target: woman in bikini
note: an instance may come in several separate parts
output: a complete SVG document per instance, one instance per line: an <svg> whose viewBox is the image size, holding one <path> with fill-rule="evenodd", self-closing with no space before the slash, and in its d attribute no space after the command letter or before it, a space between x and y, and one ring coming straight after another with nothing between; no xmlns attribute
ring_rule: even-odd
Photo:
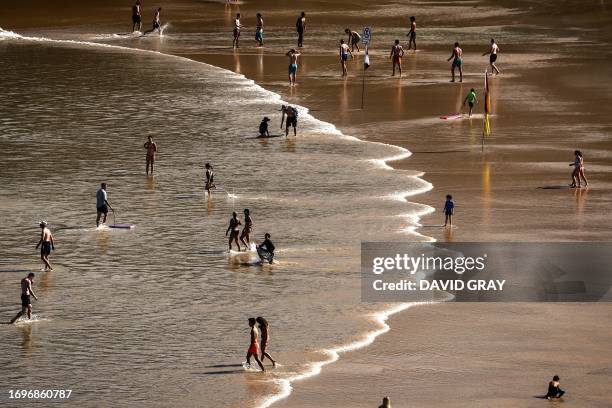
<svg viewBox="0 0 612 408"><path fill-rule="evenodd" d="M250 216L250 212L248 209L244 209L244 227L241 234L240 239L240 240L245 246L245 250L248 251L250 246L250 234L252 230L253 224L252 218ZM245 240L246 237L246 242Z"/></svg>
<svg viewBox="0 0 612 408"><path fill-rule="evenodd" d="M261 333L261 362L263 362L266 356L272 363L273 367L276 367L276 363L269 353L265 352L268 345L269 339L269 325L266 319L262 317L257 317L256 320L258 324L259 322L259 326Z"/></svg>

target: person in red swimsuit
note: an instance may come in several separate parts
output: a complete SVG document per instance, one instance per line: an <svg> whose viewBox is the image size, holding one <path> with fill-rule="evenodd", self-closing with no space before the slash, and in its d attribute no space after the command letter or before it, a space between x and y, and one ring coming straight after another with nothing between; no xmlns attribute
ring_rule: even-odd
<svg viewBox="0 0 612 408"><path fill-rule="evenodd" d="M266 371L258 355L260 349L258 340L259 332L257 328L255 327L256 323L256 318L249 318L248 323L251 328L250 333L250 345L246 357L248 366L250 366L250 360L252 356L255 359L262 371Z"/></svg>

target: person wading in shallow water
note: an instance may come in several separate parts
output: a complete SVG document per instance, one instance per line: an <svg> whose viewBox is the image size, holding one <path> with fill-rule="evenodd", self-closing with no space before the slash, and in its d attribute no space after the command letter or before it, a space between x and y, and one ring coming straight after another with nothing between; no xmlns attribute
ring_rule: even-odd
<svg viewBox="0 0 612 408"><path fill-rule="evenodd" d="M45 265L45 270L53 270L49 261L48 257L52 251L50 250L55 250L53 236L47 225L47 221L41 221L39 225L41 229L41 236L36 248L41 247L41 259Z"/></svg>
<svg viewBox="0 0 612 408"><path fill-rule="evenodd" d="M265 351L268 345L270 337L269 323L262 317L257 317L256 320L259 325L259 327L261 334L261 359L262 365L266 356L272 363L273 367L276 367L276 361L272 358L270 354Z"/></svg>
<svg viewBox="0 0 612 408"><path fill-rule="evenodd" d="M246 357L247 361L247 365L250 367L250 360L252 356L256 361L262 371L266 371L258 355L260 349L258 341L259 333L258 329L255 326L256 322L256 318L249 318L248 323L251 329L250 332L250 344L247 353Z"/></svg>
<svg viewBox="0 0 612 408"><path fill-rule="evenodd" d="M28 319L31 319L32 313L32 306L30 296L34 296L34 299L39 300L35 294L32 289L32 284L35 276L32 272L26 277L21 280L21 299L22 309L9 323L12 324L22 316L27 313Z"/></svg>

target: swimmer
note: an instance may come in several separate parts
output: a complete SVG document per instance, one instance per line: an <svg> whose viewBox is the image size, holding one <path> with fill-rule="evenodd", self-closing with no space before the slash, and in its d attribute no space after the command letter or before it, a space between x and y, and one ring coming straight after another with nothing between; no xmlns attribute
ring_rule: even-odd
<svg viewBox="0 0 612 408"><path fill-rule="evenodd" d="M416 24L416 20L414 16L410 16L411 25L410 30L408 34L406 35L409 37L409 41L408 50L412 49L411 48L411 45L414 44L414 49L416 52L416 29L417 25Z"/></svg>
<svg viewBox="0 0 612 408"><path fill-rule="evenodd" d="M492 71L495 75L496 75L500 74L500 70L498 68L495 64L499 50L500 50L494 39L491 39L491 43L490 47L488 51L482 54L483 56L490 55L489 60Z"/></svg>
<svg viewBox="0 0 612 408"><path fill-rule="evenodd" d="M212 165L206 162L205 166L206 170L205 175L206 180L205 183L205 190L208 194L209 198L210 197L212 189L216 189L216 185L214 183L214 175Z"/></svg>
<svg viewBox="0 0 612 408"><path fill-rule="evenodd" d="M101 183L101 188L97 191L96 196L97 217L96 222L96 226L99 227L100 223L100 219L103 215L103 219L102 223L106 223L107 216L108 210L115 211L107 200L106 183Z"/></svg>
<svg viewBox="0 0 612 408"><path fill-rule="evenodd" d="M244 227L240 236L240 240L245 246L245 250L249 250L248 249L250 245L250 234L252 230L253 226L253 222L248 209L244 209Z"/></svg>
<svg viewBox="0 0 612 408"><path fill-rule="evenodd" d="M274 253L275 247L270 238L271 238L270 233L265 233L264 240L261 245L257 246L257 251L260 258L261 262L267 262L271 265L273 263Z"/></svg>
<svg viewBox="0 0 612 408"><path fill-rule="evenodd" d="M460 47L458 42L455 42L453 50L451 56L446 60L449 61L453 58L451 69L452 77L451 82L455 82L455 69L458 68L459 70L460 78L459 82L462 82L463 69L462 68L462 50Z"/></svg>
<svg viewBox="0 0 612 408"><path fill-rule="evenodd" d="M473 87L470 91L464 100L463 105L464 107L467 101L469 108L469 117L473 116L472 115L474 105L478 102L477 99L476 93Z"/></svg>
<svg viewBox="0 0 612 408"><path fill-rule="evenodd" d="M298 67L297 63L297 59L300 54L294 49L290 49L286 54L289 58L289 64L288 68L289 80L290 86L294 86L296 82L296 76Z"/></svg>
<svg viewBox="0 0 612 408"><path fill-rule="evenodd" d="M141 11L140 9L141 5L140 1L136 1L136 2L132 8L132 21L133 23L132 32L136 31L135 29L137 25L138 26L138 30L137 31L141 31L142 27L142 18Z"/></svg>
<svg viewBox="0 0 612 408"><path fill-rule="evenodd" d="M393 71L392 76L395 76L395 71L397 65L399 72L400 79L402 74L401 63L401 59L404 55L404 51L402 46L400 44L400 40L396 39L393 46L391 50L390 57L392 59L393 65Z"/></svg>
<svg viewBox="0 0 612 408"><path fill-rule="evenodd" d="M287 117L286 122L285 132L287 138L289 129L293 125L294 135L295 137L297 134L297 121L298 113L297 109L288 105L282 105L281 112L282 112L281 123L281 130L283 127L283 123L285 120L285 114Z"/></svg>
<svg viewBox="0 0 612 408"><path fill-rule="evenodd" d="M238 227L242 224L237 217L237 213L233 211L232 217L230 220L228 228L225 235L227 236L229 232L229 250L232 251L232 242L235 242L238 248L238 251L241 251L240 245L238 241L239 231Z"/></svg>
<svg viewBox="0 0 612 408"><path fill-rule="evenodd" d="M259 126L259 133L260 133L259 137L270 137L269 131L268 128L268 122L271 120L267 117L264 117L262 121Z"/></svg>
<svg viewBox="0 0 612 408"><path fill-rule="evenodd" d="M351 51L355 52L354 51L356 47L358 53L360 51L358 45L358 44L361 40L361 36L357 32L353 31L348 28L346 28L344 33L348 34L348 43L351 47Z"/></svg>
<svg viewBox="0 0 612 408"><path fill-rule="evenodd" d="M23 278L21 281L21 302L22 308L20 312L11 320L9 324L13 324L18 319L22 316L27 313L28 319L31 319L32 313L32 305L30 297L31 295L35 300L39 300L32 289L32 285L35 275L34 273L30 272L27 277Z"/></svg>
<svg viewBox="0 0 612 408"><path fill-rule="evenodd" d="M250 335L250 343L246 357L247 363L250 368L250 360L252 356L255 359L262 371L266 371L258 355L259 353L259 344L258 342L259 332L255 326L256 322L256 318L249 318L248 321L250 328L251 326Z"/></svg>
<svg viewBox="0 0 612 408"><path fill-rule="evenodd" d="M152 141L152 136L148 136L148 141L146 142L145 143L143 147L147 150L146 159L146 173L148 176L149 172L149 166L151 174L153 174L154 168L155 157L157 149L156 144Z"/></svg>
<svg viewBox="0 0 612 408"><path fill-rule="evenodd" d="M266 356L272 363L273 367L276 367L276 361L272 358L270 354L265 351L268 345L270 336L269 324L265 318L261 317L257 317L256 320L259 325L259 327L261 334L261 359L262 365Z"/></svg>
<svg viewBox="0 0 612 408"><path fill-rule="evenodd" d="M347 44L346 45L343 39L340 40L339 53L342 70L342 76L346 76L348 75L346 62L348 59L349 53L353 59L353 55Z"/></svg>
<svg viewBox="0 0 612 408"><path fill-rule="evenodd" d="M447 224L452 227L452 217L454 213L454 203L451 195L446 195L446 201L444 207L445 221L444 226L446 229L447 225Z"/></svg>
<svg viewBox="0 0 612 408"><path fill-rule="evenodd" d="M41 232L40 240L36 246L37 250L40 245L41 249L40 256L41 254L41 259L45 265L45 270L53 270L49 261L48 257L52 251L50 250L55 250L53 236L47 225L47 221L41 221L39 225L42 231Z"/></svg>

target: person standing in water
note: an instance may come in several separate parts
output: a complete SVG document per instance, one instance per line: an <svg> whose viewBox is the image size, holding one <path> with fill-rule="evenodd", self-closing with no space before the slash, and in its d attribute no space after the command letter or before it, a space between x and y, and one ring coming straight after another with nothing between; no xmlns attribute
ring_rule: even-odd
<svg viewBox="0 0 612 408"><path fill-rule="evenodd" d="M360 51L358 45L358 44L361 40L361 36L357 32L353 31L348 28L346 28L344 33L348 34L348 46L349 44L353 53L356 47L358 52Z"/></svg>
<svg viewBox="0 0 612 408"><path fill-rule="evenodd" d="M282 113L281 119L281 123L280 127L283 128L283 123L285 120L285 116L287 116L286 121L285 134L287 138L289 132L289 128L293 125L294 135L295 137L297 134L297 119L298 113L297 109L291 106L287 105L282 105L281 111Z"/></svg>
<svg viewBox="0 0 612 408"><path fill-rule="evenodd" d="M144 144L143 148L147 150L146 159L146 174L149 175L149 166L152 175L154 171L154 167L155 157L157 149L156 144L152 141L152 136L148 136L148 141Z"/></svg>
<svg viewBox="0 0 612 408"><path fill-rule="evenodd" d="M294 49L290 49L286 54L289 58L289 63L288 70L289 80L290 86L294 86L296 82L296 76L298 67L297 62L298 57L300 54Z"/></svg>
<svg viewBox="0 0 612 408"><path fill-rule="evenodd" d="M237 13L236 17L234 21L233 36L233 48L239 48L239 40L241 28L242 27L240 21L240 13Z"/></svg>
<svg viewBox="0 0 612 408"><path fill-rule="evenodd" d="M262 121L259 126L259 137L270 137L269 131L268 128L268 122L271 120L267 117L264 117Z"/></svg>
<svg viewBox="0 0 612 408"><path fill-rule="evenodd" d="M227 236L229 232L229 250L232 251L232 242L235 242L238 248L238 251L241 251L240 245L238 240L239 234L239 226L242 225L240 221L237 217L237 213L233 211L229 224L228 228L225 235Z"/></svg>
<svg viewBox="0 0 612 408"><path fill-rule="evenodd" d="M491 44L490 47L488 51L482 54L483 56L490 55L489 60L492 71L495 75L500 74L500 70L498 68L495 64L498 55L499 49L498 45L496 44L494 39L493 38L490 40Z"/></svg>
<svg viewBox="0 0 612 408"><path fill-rule="evenodd" d="M396 39L394 44L392 47L390 54L390 58L392 59L393 67L393 71L392 76L395 76L395 72L396 66L398 67L400 79L402 74L401 62L401 58L404 56L404 52L403 48L400 44L399 39Z"/></svg>
<svg viewBox="0 0 612 408"><path fill-rule="evenodd" d="M23 278L21 281L21 302L22 308L20 312L11 320L9 324L12 324L22 316L27 313L28 319L31 319L32 313L32 305L30 296L34 297L34 299L39 300L35 294L32 289L32 286L35 275L34 273L30 272L27 277Z"/></svg>
<svg viewBox="0 0 612 408"><path fill-rule="evenodd" d="M467 101L469 108L469 117L473 116L472 115L474 105L477 103L477 97L474 88L471 88L470 92L469 92L464 100L463 105L464 107Z"/></svg>
<svg viewBox="0 0 612 408"><path fill-rule="evenodd" d="M270 336L269 324L268 324L267 320L262 317L257 317L255 321L259 324L259 328L261 333L261 359L262 365L266 356L272 363L273 367L276 367L276 361L272 358L270 354L265 351L268 345Z"/></svg>
<svg viewBox="0 0 612 408"><path fill-rule="evenodd" d="M581 151L575 150L574 152L575 158L574 162L568 165L570 166L574 166L574 169L572 173L572 184L570 184L570 188L581 188L581 178L584 182L586 187L588 187L588 182L585 176L584 171L584 160Z"/></svg>
<svg viewBox="0 0 612 408"><path fill-rule="evenodd" d="M107 216L108 210L115 211L107 200L106 183L101 183L101 188L97 191L96 195L97 217L96 222L96 226L99 227L100 223L100 219L103 215L103 219L102 223L106 223Z"/></svg>
<svg viewBox="0 0 612 408"><path fill-rule="evenodd" d="M406 35L409 37L409 41L408 50L412 49L411 48L411 45L414 44L414 51L416 51L416 20L414 16L410 16L411 25L410 30L408 34Z"/></svg>
<svg viewBox="0 0 612 408"><path fill-rule="evenodd" d="M258 47L262 47L263 45L263 20L262 15L261 13L257 13L256 18L256 28L255 39L258 43Z"/></svg>
<svg viewBox="0 0 612 408"><path fill-rule="evenodd" d="M565 393L565 391L561 390L560 387L560 377L556 374L551 381L549 383L548 390L546 395L546 399L550 400L552 398L561 398Z"/></svg>
<svg viewBox="0 0 612 408"><path fill-rule="evenodd" d="M214 183L214 175L212 166L208 163L206 163L205 166L206 170L205 175L206 180L205 183L205 190L208 194L209 198L210 197L212 189L216 189L216 185Z"/></svg>
<svg viewBox="0 0 612 408"><path fill-rule="evenodd" d="M55 250L53 236L47 225L47 221L41 221L39 225L41 229L41 234L40 239L36 247L37 250L40 245L41 249L40 254L42 260L45 265L45 270L53 270L48 258L51 252L51 250Z"/></svg>
<svg viewBox="0 0 612 408"><path fill-rule="evenodd" d="M267 261L269 264L273 264L274 253L275 247L271 240L271 235L267 232L264 237L264 240L261 245L259 245L256 247L258 255L260 258L261 262Z"/></svg>
<svg viewBox="0 0 612 408"><path fill-rule="evenodd" d="M346 45L343 39L340 40L339 53L342 70L342 76L346 76L348 75L346 62L347 62L350 53L352 59L353 55L347 44Z"/></svg>
<svg viewBox="0 0 612 408"><path fill-rule="evenodd" d="M297 20L296 23L296 30L298 34L298 46L300 49L303 45L303 38L305 30L306 24L306 16L305 12L302 12L300 16Z"/></svg>
<svg viewBox="0 0 612 408"><path fill-rule="evenodd" d="M459 82L462 82L462 77L463 73L462 66L462 50L460 47L458 42L455 42L453 50L451 56L446 60L449 61L453 59L451 68L451 72L452 76L451 82L455 82L455 69L458 68L459 70L460 78Z"/></svg>
<svg viewBox="0 0 612 408"><path fill-rule="evenodd" d="M132 8L132 21L133 23L132 32L136 31L135 29L137 25L139 33L142 29L142 18L141 11L140 9L141 5L140 1L136 1L136 2Z"/></svg>
<svg viewBox="0 0 612 408"><path fill-rule="evenodd" d="M251 329L250 332L250 344L247 353L246 357L247 361L247 365L250 367L250 360L253 356L262 371L266 371L258 355L259 353L259 345L258 341L259 333L258 329L255 326L256 322L256 318L249 318L248 323Z"/></svg>
<svg viewBox="0 0 612 408"><path fill-rule="evenodd" d="M244 245L247 252L250 246L250 233L252 232L253 224L252 218L251 218L249 209L244 209L244 227L240 236L240 240Z"/></svg>
<svg viewBox="0 0 612 408"><path fill-rule="evenodd" d="M451 195L446 195L446 201L444 206L445 222L444 226L445 228L448 224L451 228L452 226L452 217L454 213L454 203Z"/></svg>
<svg viewBox="0 0 612 408"><path fill-rule="evenodd" d="M156 11L154 15L153 21L153 25L152 29L145 32L144 34L148 34L157 31L161 36L161 27L160 14L162 9L160 6Z"/></svg>

